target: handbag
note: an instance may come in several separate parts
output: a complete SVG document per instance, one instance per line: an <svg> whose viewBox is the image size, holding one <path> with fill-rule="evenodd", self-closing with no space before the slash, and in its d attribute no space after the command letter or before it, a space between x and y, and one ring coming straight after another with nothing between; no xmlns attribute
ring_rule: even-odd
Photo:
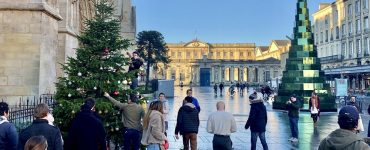
<svg viewBox="0 0 370 150"><path fill-rule="evenodd" d="M311 114L318 114L318 109L314 106L312 107L311 108Z"/></svg>
<svg viewBox="0 0 370 150"><path fill-rule="evenodd" d="M361 116L360 114L359 116L357 130L360 131L364 131L364 128Z"/></svg>
<svg viewBox="0 0 370 150"><path fill-rule="evenodd" d="M165 142L165 143L160 145L161 150L165 150L169 149L169 143L166 139Z"/></svg>

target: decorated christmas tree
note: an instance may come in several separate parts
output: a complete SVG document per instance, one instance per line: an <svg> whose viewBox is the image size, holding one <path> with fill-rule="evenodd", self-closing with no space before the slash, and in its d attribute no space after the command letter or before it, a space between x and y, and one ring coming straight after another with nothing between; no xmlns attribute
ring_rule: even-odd
<svg viewBox="0 0 370 150"><path fill-rule="evenodd" d="M93 97L96 101L96 112L101 118L103 122L109 139L115 143L122 142L121 130L123 129L120 111L113 106L110 101L103 97L103 92L108 92L114 98L123 102L127 101L129 93L137 93L139 92L128 89L135 72L127 73L127 67L129 59L123 55L123 50L126 50L130 44L128 40L122 39L120 35L120 25L119 21L113 17L113 6L105 0L102 0L95 4L95 13L93 18L85 21L85 29L78 38L80 43L80 48L77 49L75 58L70 57L66 64L62 64L66 77L61 77L56 85L57 89L56 98L57 104L53 112L55 119L55 123L61 130L64 137L67 134L70 124L76 113L80 111L80 107L86 97Z"/></svg>
<svg viewBox="0 0 370 150"><path fill-rule="evenodd" d="M278 95L275 99L273 106L274 109L285 109L286 107L285 103L286 103L292 94L295 94L301 102L300 103L303 109L308 109L308 102L312 92L315 91L320 98L321 111L336 111L336 107L335 102L330 89L329 84L325 83L324 73L321 69L321 66L319 58L317 58L317 49L314 43L314 39L311 27L311 23L309 17L309 12L307 6L307 0L297 0L297 13L295 17L294 37L291 41L291 46L289 52L289 57L286 61L286 67L283 73L282 82L279 86Z"/></svg>

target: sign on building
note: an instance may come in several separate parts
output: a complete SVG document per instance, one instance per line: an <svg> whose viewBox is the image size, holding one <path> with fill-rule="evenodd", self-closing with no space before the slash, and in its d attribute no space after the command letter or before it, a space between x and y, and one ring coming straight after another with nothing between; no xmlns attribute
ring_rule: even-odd
<svg viewBox="0 0 370 150"><path fill-rule="evenodd" d="M347 90L348 88L347 79L335 79L335 90L336 96L347 96L348 94L348 90Z"/></svg>

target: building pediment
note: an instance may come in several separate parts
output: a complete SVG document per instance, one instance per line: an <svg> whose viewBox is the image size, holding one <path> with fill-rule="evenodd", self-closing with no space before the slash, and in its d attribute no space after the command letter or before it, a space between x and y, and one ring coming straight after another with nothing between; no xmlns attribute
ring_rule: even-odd
<svg viewBox="0 0 370 150"><path fill-rule="evenodd" d="M199 47L209 47L209 44L198 40L194 40L190 42L185 44L184 47L196 47L194 48Z"/></svg>

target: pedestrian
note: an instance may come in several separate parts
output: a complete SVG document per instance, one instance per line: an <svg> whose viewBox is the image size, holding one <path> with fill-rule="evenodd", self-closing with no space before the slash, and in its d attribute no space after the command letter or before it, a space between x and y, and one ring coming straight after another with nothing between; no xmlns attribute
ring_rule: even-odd
<svg viewBox="0 0 370 150"><path fill-rule="evenodd" d="M193 97L192 93L192 89L188 89L186 92L187 96L192 98L192 102L195 106L199 113L201 110L198 100L194 97ZM183 102L183 105L186 104L185 99Z"/></svg>
<svg viewBox="0 0 370 150"><path fill-rule="evenodd" d="M217 92L218 88L217 83L215 83L213 89L214 87L214 92L217 97Z"/></svg>
<svg viewBox="0 0 370 150"><path fill-rule="evenodd" d="M70 150L107 150L106 137L106 132L103 125L102 121L94 114L95 110L95 100L92 98L87 98L84 103L80 108L80 112L77 113L75 118L73 119L69 130L67 139L65 145L65 149Z"/></svg>
<svg viewBox="0 0 370 150"><path fill-rule="evenodd" d="M219 86L220 91L220 95L222 95L223 90L224 86L223 82L221 82Z"/></svg>
<svg viewBox="0 0 370 150"><path fill-rule="evenodd" d="M321 141L318 150L369 150L370 148L368 144L366 144L362 138L356 134L357 126L358 124L359 114L356 108L352 106L344 106L344 107L340 109L338 117L338 123L340 127L340 129L338 129L330 133L326 138Z"/></svg>
<svg viewBox="0 0 370 150"><path fill-rule="evenodd" d="M312 119L313 118L314 125L316 128L317 124L317 121L320 114L320 98L318 97L316 92L314 91L313 91L310 99L309 100L309 108L311 115Z"/></svg>
<svg viewBox="0 0 370 150"><path fill-rule="evenodd" d="M105 91L104 96L106 97L117 107L122 111L122 119L123 125L125 129L123 135L124 139L124 150L139 150L142 132L142 125L141 121L143 118L145 114L144 110L141 106L136 103L138 99L136 95L132 94L131 93L129 98L128 103L122 103L118 101L113 98L107 93Z"/></svg>
<svg viewBox="0 0 370 150"><path fill-rule="evenodd" d="M161 101L153 101L150 105L148 111L143 120L143 136L141 140L142 145L147 145L147 150L160 150L163 145L168 141L165 134L165 125L163 113L163 105Z"/></svg>
<svg viewBox="0 0 370 150"><path fill-rule="evenodd" d="M263 100L259 97L257 96L257 92L255 92L249 96L250 104L251 105L250 110L249 118L248 119L245 126L245 129L248 129L250 126L251 134L251 150L256 150L256 146L257 138L259 137L262 144L264 150L268 150L268 146L266 142L266 136L265 136L267 120L267 113L265 105L263 104Z"/></svg>
<svg viewBox="0 0 370 150"><path fill-rule="evenodd" d="M8 121L9 113L9 108L8 104L4 102L0 102L0 150L15 150L17 149L18 139L18 134L14 125Z"/></svg>
<svg viewBox="0 0 370 150"><path fill-rule="evenodd" d="M46 139L45 137L41 135L42 136L34 136L27 140L27 142L26 142L24 150L46 150L48 148L48 144Z"/></svg>
<svg viewBox="0 0 370 150"><path fill-rule="evenodd" d="M191 102L193 102L193 98L189 96L185 97L185 105L184 105L179 109L178 113L176 126L175 131L175 135L176 139L180 139L178 134L182 135L183 139L183 142L184 150L189 150L189 142L190 144L191 150L196 150L197 148L197 136L199 125L199 112L196 108L196 106Z"/></svg>
<svg viewBox="0 0 370 150"><path fill-rule="evenodd" d="M34 112L34 117L36 118L31 125L22 131L19 136L19 142L18 146L20 150L23 150L26 142L27 142L27 140L34 136L38 136L40 135L44 136L47 140L48 146L47 150L63 150L62 140L60 131L57 127L50 125L47 119L47 116L50 110L47 104L41 103L36 106Z"/></svg>
<svg viewBox="0 0 370 150"><path fill-rule="evenodd" d="M367 137L370 137L370 129L369 131L370 127L370 119L369 121L368 128L368 132ZM368 111L367 109L369 116L370 114L370 105L369 103L368 109Z"/></svg>
<svg viewBox="0 0 370 150"><path fill-rule="evenodd" d="M212 113L208 118L207 125L207 132L214 134L213 140L212 142L213 146L213 150L232 150L232 142L230 138L231 133L237 132L237 128L235 119L231 113L225 111L225 103L221 101L218 101L216 105L217 111Z"/></svg>
<svg viewBox="0 0 370 150"><path fill-rule="evenodd" d="M128 73L129 72L133 72L134 74L134 78L132 78L132 82L130 86L131 89L136 89L138 85L138 72L140 68L143 64L143 59L139 57L139 53L135 51L131 54L133 55L132 57L128 51L127 53L130 58L129 65Z"/></svg>
<svg viewBox="0 0 370 150"><path fill-rule="evenodd" d="M298 138L299 132L298 127L299 115L299 111L300 107L299 106L299 102L298 102L295 94L294 93L286 103L286 107L288 111L289 120L292 136L289 140L289 141L294 142L298 142Z"/></svg>
<svg viewBox="0 0 370 150"><path fill-rule="evenodd" d="M348 104L348 105L353 106L359 111L357 112L361 112L361 109L357 103L356 98L355 96L351 96L350 101ZM358 122L359 120L357 128L357 132L364 131L364 128L362 120L361 113L359 116Z"/></svg>
<svg viewBox="0 0 370 150"><path fill-rule="evenodd" d="M163 111L163 115L165 123L165 134L167 137L168 123L168 114L170 110L169 105L164 93L160 93L159 96L159 101L161 101L163 106L162 105Z"/></svg>

